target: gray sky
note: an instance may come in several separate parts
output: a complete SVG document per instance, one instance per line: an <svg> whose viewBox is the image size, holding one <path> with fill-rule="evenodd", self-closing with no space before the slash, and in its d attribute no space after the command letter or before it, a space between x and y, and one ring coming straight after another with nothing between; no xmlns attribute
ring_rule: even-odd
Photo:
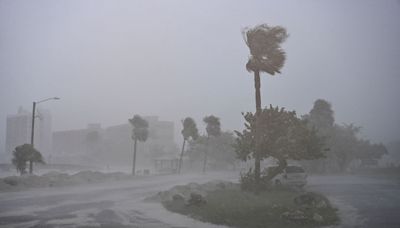
<svg viewBox="0 0 400 228"><path fill-rule="evenodd" d="M101 122L103 126L124 123L135 114L158 115L162 119L175 121L176 127L180 128L179 120L187 116L193 116L203 132L202 116L212 114L220 116L223 129L242 129L243 119L240 112L255 110L253 76L244 69L249 53L241 35L242 28L263 23L285 26L290 35L284 46L288 56L281 75L272 77L266 74L262 75L262 105L275 104L302 114L308 113L315 99L322 98L332 102L337 123L354 123L363 127L362 136L377 142L386 142L400 138L400 108L398 100L400 96L400 2L395 0L379 1L263 1L121 1L22 1L0 0L0 151L4 150L6 114L15 113L20 104L30 111L33 101L58 95L62 100L39 104L53 113L53 130L83 128L89 123Z"/></svg>

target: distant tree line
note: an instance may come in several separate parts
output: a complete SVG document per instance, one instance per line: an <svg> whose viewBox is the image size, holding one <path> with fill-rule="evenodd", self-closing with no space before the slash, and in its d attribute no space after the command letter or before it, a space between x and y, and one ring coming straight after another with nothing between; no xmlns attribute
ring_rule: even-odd
<svg viewBox="0 0 400 228"><path fill-rule="evenodd" d="M308 114L303 116L303 119L306 120L310 128L315 128L319 136L325 138L327 149L325 153L326 157L318 160L308 162L304 162L304 164L309 171L322 173L329 172L344 172L349 171L354 168L361 167L375 166L378 164L378 160L385 154L387 154L387 148L381 143L377 144L361 138L359 135L361 128L352 124L339 124L335 123L334 114L331 104L327 101L322 99L318 99L314 103L313 107Z"/></svg>

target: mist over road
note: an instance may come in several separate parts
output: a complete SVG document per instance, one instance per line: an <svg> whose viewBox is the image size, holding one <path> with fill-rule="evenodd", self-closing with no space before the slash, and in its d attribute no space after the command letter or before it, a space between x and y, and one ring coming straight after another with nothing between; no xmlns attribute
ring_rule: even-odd
<svg viewBox="0 0 400 228"><path fill-rule="evenodd" d="M63 188L51 188L35 189L27 191L3 193L0 194L0 227L98 227L167 227L222 227L196 221L167 211L158 203L146 203L142 202L146 197L154 195L159 191L166 190L176 185L185 184L192 182L202 183L211 180L216 180L220 179L233 181L238 179L238 173L208 173L206 174L172 175L158 176L138 177L138 179L130 181L119 181L83 186Z"/></svg>
<svg viewBox="0 0 400 228"><path fill-rule="evenodd" d="M391 228L400 227L400 219L399 215L400 209L400 179L382 179L377 177L353 176L348 176L313 176L309 178L309 184L307 188L313 191L317 191L322 193L329 197L336 207L340 208L339 213L343 223L342 227L362 227L371 228L380 227Z"/></svg>
<svg viewBox="0 0 400 228"><path fill-rule="evenodd" d="M143 202L143 199L160 191L168 189L173 186L193 182L201 183L218 179L238 181L238 173L211 173L198 174L139 177L131 181L119 181L75 187L34 189L28 191L0 193L0 227L122 227L140 227L149 228L164 227L168 228L177 227L199 228L204 227L223 227L197 221L178 214L172 213L166 210L158 203ZM400 227L400 219L397 214L400 209L400 181L354 176L310 176L307 190L322 192L329 197L334 204L339 208L339 212L343 223L338 227Z"/></svg>

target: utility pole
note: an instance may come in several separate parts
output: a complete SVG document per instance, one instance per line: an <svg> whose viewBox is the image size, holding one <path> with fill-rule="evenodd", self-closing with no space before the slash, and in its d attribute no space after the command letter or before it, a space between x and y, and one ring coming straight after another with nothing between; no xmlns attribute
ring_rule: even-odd
<svg viewBox="0 0 400 228"><path fill-rule="evenodd" d="M33 102L32 117L31 135L31 143L33 149L34 147L34 132L35 116L36 102ZM29 174L32 174L33 172L33 162L31 159L29 162Z"/></svg>
<svg viewBox="0 0 400 228"><path fill-rule="evenodd" d="M33 148L34 145L34 128L35 120L35 116L36 102L33 102L32 118L32 122L31 133L31 144Z"/></svg>
<svg viewBox="0 0 400 228"><path fill-rule="evenodd" d="M35 113L36 108L36 104L50 100L58 100L61 98L55 97L51 97L53 98L49 98L36 102L34 100L33 104L32 113L32 118L31 135L31 145L33 149L34 147L34 130L36 114ZM31 159L29 162L29 173L32 174L33 172L33 162Z"/></svg>

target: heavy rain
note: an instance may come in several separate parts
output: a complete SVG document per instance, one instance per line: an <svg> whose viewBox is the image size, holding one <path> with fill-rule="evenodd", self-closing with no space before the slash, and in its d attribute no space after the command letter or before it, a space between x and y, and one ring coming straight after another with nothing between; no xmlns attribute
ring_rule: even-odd
<svg viewBox="0 0 400 228"><path fill-rule="evenodd" d="M400 88L400 0L315 1L273 0L230 1L138 0L87 0L83 1L41 0L34 1L0 0L0 228L160 228L198 228L371 227L400 227L400 108L398 102Z"/></svg>

